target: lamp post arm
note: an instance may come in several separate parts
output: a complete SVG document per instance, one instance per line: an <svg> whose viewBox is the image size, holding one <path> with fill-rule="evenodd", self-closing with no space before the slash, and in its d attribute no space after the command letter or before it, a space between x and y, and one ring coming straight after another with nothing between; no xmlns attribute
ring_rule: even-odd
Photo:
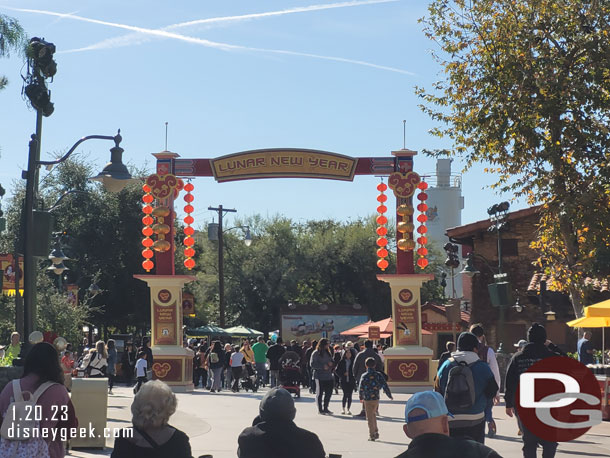
<svg viewBox="0 0 610 458"><path fill-rule="evenodd" d="M70 190L62 195L51 208L50 208L46 211L50 212L54 211L57 207L59 207L64 198L70 195L75 194L88 194L88 192L79 190Z"/></svg>
<svg viewBox="0 0 610 458"><path fill-rule="evenodd" d="M232 227L228 229L226 229L222 232L225 233L226 233L232 230L236 229L240 229L245 230L249 229L249 226L234 226L236 227Z"/></svg>
<svg viewBox="0 0 610 458"><path fill-rule="evenodd" d="M473 258L474 259L479 259L484 262L485 266L495 275L495 271L493 267L492 269L490 262L483 256L477 253L471 252L470 254Z"/></svg>
<svg viewBox="0 0 610 458"><path fill-rule="evenodd" d="M119 132L116 136L92 135L86 136L81 138L68 150L66 154L60 158L56 160L52 161L37 161L37 165L41 165L48 166L56 165L63 162L68 159L70 155L74 152L79 145L88 140L94 139L107 140L114 140L117 147L123 138L120 135L120 129Z"/></svg>

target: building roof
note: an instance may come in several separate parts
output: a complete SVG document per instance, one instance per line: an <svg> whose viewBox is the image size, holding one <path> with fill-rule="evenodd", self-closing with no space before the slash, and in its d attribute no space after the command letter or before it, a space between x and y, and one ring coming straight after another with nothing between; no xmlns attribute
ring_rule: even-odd
<svg viewBox="0 0 610 458"><path fill-rule="evenodd" d="M553 276L545 274L541 272L535 272L532 276L526 292L535 294L540 291L540 285L542 281L546 281L548 290L554 290L551 286L553 282ZM583 282L585 286L590 287L595 291L602 292L606 292L610 291L608 279L599 279L590 277L586 277Z"/></svg>
<svg viewBox="0 0 610 458"><path fill-rule="evenodd" d="M481 232L486 232L491 224L490 219L483 220L452 228L448 228L446 231L447 236L453 239L461 239L473 236ZM537 213L541 206L535 206L524 209L508 213L508 222L528 217Z"/></svg>
<svg viewBox="0 0 610 458"><path fill-rule="evenodd" d="M429 309L431 309L445 316L446 316L446 310L444 305L439 305L428 302L424 304L423 303L422 310ZM470 313L463 310L461 310L461 321L466 324L469 324L470 320Z"/></svg>

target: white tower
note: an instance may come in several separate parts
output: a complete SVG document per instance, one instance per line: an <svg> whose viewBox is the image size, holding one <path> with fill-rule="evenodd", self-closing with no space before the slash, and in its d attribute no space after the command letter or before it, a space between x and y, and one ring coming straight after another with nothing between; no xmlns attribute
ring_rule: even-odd
<svg viewBox="0 0 610 458"><path fill-rule="evenodd" d="M461 214L464 207L464 199L461 193L461 175L451 173L451 167L452 159L438 159L436 166L436 177L429 179L430 187L428 191L428 233L429 238L434 244L436 249L440 251L444 262L445 254L443 247L449 240L445 233L447 229L461 225ZM453 283L455 287L455 297L459 298L463 295L461 277L458 272L462 269L454 269ZM446 295L449 299L453 296L451 273L448 271Z"/></svg>

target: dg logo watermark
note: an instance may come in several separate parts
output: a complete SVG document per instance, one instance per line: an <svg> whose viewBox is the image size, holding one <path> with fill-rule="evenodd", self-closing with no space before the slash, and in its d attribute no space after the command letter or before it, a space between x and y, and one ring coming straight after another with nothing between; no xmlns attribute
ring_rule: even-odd
<svg viewBox="0 0 610 458"><path fill-rule="evenodd" d="M584 434L593 426L602 422L600 386L593 373L585 366L572 358L560 357L546 358L533 365L521 375L516 395L516 404L518 416L525 427L539 438L553 442L569 441L577 438Z"/></svg>

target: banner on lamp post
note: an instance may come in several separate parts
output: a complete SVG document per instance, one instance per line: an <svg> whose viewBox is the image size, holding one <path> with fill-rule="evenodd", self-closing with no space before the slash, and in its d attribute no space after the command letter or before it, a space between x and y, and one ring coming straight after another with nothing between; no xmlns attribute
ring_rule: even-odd
<svg viewBox="0 0 610 458"><path fill-rule="evenodd" d="M183 293L182 296L182 302L183 316L185 316L194 317L195 315L194 296L192 294L188 293Z"/></svg>
<svg viewBox="0 0 610 458"><path fill-rule="evenodd" d="M379 340L381 337L380 327L378 326L369 326L368 331L368 336L369 340Z"/></svg>

